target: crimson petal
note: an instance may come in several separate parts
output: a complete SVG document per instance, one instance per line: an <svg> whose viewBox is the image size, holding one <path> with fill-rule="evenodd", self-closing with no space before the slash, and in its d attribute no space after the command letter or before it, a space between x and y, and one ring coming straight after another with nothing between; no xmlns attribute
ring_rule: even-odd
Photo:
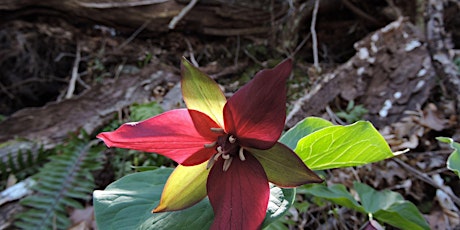
<svg viewBox="0 0 460 230"><path fill-rule="evenodd" d="M266 174L260 164L251 154L247 154L245 162L243 162L237 157L233 158L233 161L227 171L223 172L223 158L219 159L212 168L208 177L207 186L207 190L209 199L213 208L215 217L211 229L217 229L221 230L232 229L259 229L265 217L269 198L269 186Z"/></svg>
<svg viewBox="0 0 460 230"><path fill-rule="evenodd" d="M290 74L292 66L292 59L287 59L272 69L262 70L255 75L254 79L244 86L231 97L227 102L224 108L224 116L225 128L228 133L235 135L243 146L261 149L267 149L273 146L279 138L284 128L284 124L286 116L286 81Z"/></svg>
<svg viewBox="0 0 460 230"><path fill-rule="evenodd" d="M194 119L192 120L188 109L179 109L170 111L140 122L125 123L113 132L104 132L97 135L97 137L103 140L108 147L115 147L131 149L148 152L152 152L160 154L170 158L180 164L189 165L194 165L199 164L209 159L216 151L212 148L205 148L203 144L209 144L217 139L217 135L211 132L204 132L202 127L195 127L193 120L199 120L205 121L210 118L204 114L199 112L193 112Z"/></svg>

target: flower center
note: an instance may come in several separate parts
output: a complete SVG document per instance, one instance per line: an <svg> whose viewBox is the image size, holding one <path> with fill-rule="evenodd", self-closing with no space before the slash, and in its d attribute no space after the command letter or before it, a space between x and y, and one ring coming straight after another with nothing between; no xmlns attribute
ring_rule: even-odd
<svg viewBox="0 0 460 230"><path fill-rule="evenodd" d="M212 156L208 162L207 169L211 168L214 164L220 158L224 159L223 171L227 171L230 166L232 162L234 157L239 157L240 161L245 161L244 150L239 144L237 138L230 134L225 133L222 129L211 129L211 131L221 133L222 135L218 137L217 141L209 144L206 144L205 147L209 148L217 146L216 149L217 153Z"/></svg>

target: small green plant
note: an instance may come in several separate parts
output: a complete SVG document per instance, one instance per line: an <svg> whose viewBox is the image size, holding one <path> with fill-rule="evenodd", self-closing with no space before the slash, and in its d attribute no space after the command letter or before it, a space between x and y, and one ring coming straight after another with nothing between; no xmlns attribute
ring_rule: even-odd
<svg viewBox="0 0 460 230"><path fill-rule="evenodd" d="M24 212L19 214L15 223L16 227L23 229L66 229L70 226L70 221L67 215L67 208L82 208L82 201L89 201L95 186L92 171L96 170L102 167L102 162L100 158L103 148L101 145L97 145L98 141L89 141L89 137L85 137L81 139L76 137L71 138L66 144L61 145L56 148L56 155L50 156L48 161L33 178L36 182L32 189L36 193L23 199L20 203L27 208Z"/></svg>
<svg viewBox="0 0 460 230"><path fill-rule="evenodd" d="M141 57L139 61L138 62L138 67L142 68L146 66L148 64L149 64L153 57L153 54L149 52L146 52L142 58Z"/></svg>
<svg viewBox="0 0 460 230"><path fill-rule="evenodd" d="M454 63L457 67L457 70L459 74L460 72L460 57L458 57L454 59Z"/></svg>
<svg viewBox="0 0 460 230"><path fill-rule="evenodd" d="M165 157L160 155L125 149L112 149L114 154L109 154L109 161L115 173L115 179L118 179L130 173L156 169L165 165L171 165L172 161ZM160 114L164 110L157 102L153 101L141 104L134 104L129 107L129 117L125 119L132 122L141 121L153 116ZM114 118L114 120L101 130L106 131L113 130L121 125L124 121Z"/></svg>
<svg viewBox="0 0 460 230"><path fill-rule="evenodd" d="M336 184L328 186L322 184L306 185L299 189L298 193L308 194L313 196L316 198L321 198L331 202L354 210L367 215L370 221L374 219L401 229L413 230L420 229L431 229L426 221L415 205L403 198L399 193L388 190L377 191L365 184L354 182L354 189L358 196L357 200L347 189L343 184Z"/></svg>
<svg viewBox="0 0 460 230"><path fill-rule="evenodd" d="M454 149L454 150L449 157L447 161L447 168L453 171L458 176L460 176L460 143L456 142L451 138L443 137L438 137L437 140L441 142L450 144L451 148Z"/></svg>
<svg viewBox="0 0 460 230"><path fill-rule="evenodd" d="M345 111L338 112L336 113L337 117L342 118L340 119L345 119L346 123L350 124L357 121L361 120L365 114L366 115L368 112L368 110L361 105L355 105L354 101L353 100L349 101L349 102Z"/></svg>
<svg viewBox="0 0 460 230"><path fill-rule="evenodd" d="M129 120L132 121L141 121L147 119L151 117L159 114L163 112L163 111L162 107L155 101L150 102L141 104L133 104L130 108L130 115Z"/></svg>

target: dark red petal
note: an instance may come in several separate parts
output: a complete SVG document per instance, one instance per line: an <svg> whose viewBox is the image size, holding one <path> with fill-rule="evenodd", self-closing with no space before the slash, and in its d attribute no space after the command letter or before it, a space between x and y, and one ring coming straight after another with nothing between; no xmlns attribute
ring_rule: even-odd
<svg viewBox="0 0 460 230"><path fill-rule="evenodd" d="M224 108L224 116L225 128L228 133L235 135L243 146L261 149L267 149L273 146L279 138L284 128L284 124L286 116L286 81L290 74L292 66L292 61L287 59L272 69L263 70L257 73L253 80L252 80L233 95L227 102Z"/></svg>
<svg viewBox="0 0 460 230"><path fill-rule="evenodd" d="M180 164L189 165L194 165L199 164L209 159L216 151L212 148L204 148L204 144L208 144L218 139L217 135L211 132L204 132L203 126L207 128L206 122L198 122L202 127L196 127L187 109L172 110L151 118L144 121L124 124L116 130L112 132L104 132L97 135L97 137L103 140L108 147L115 147L131 149L148 152L154 152L170 158ZM193 113L194 120L205 121L211 119L206 115L197 111Z"/></svg>
<svg viewBox="0 0 460 230"><path fill-rule="evenodd" d="M256 159L248 153L245 161L241 161L238 157L234 158L232 163L227 171L223 172L223 164L224 160L220 158L211 169L207 182L207 190L210 201L213 208L215 217L211 229L222 230L233 229L259 229L265 217L270 193L267 177L262 167Z"/></svg>

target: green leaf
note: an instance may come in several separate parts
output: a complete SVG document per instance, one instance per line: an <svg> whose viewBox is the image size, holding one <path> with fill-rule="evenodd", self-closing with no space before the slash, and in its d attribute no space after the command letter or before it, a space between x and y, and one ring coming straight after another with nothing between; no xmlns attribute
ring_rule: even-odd
<svg viewBox="0 0 460 230"><path fill-rule="evenodd" d="M447 168L451 170L459 176L460 176L460 143L454 142L452 138L442 137L437 137L437 140L442 142L450 144L451 148L454 149L454 150L447 160Z"/></svg>
<svg viewBox="0 0 460 230"><path fill-rule="evenodd" d="M370 122L364 121L360 121L351 125L345 126L329 126L312 133L299 141L295 151L311 170L320 170L343 167L358 166L382 160L394 156L385 140L373 126Z"/></svg>
<svg viewBox="0 0 460 230"><path fill-rule="evenodd" d="M407 201L403 201L405 202L395 203L389 207L385 210L380 210L373 214L374 217L380 221L384 222L388 224L396 227L403 230L405 229L410 230L415 230L419 229L423 230L425 229L427 230L431 228L422 215L414 204Z"/></svg>
<svg viewBox="0 0 460 230"><path fill-rule="evenodd" d="M399 193L393 192L389 190L378 191L363 183L354 182L354 188L360 196L361 203L364 208L366 213L374 213L381 209L386 209L394 203L404 201L404 199Z"/></svg>
<svg viewBox="0 0 460 230"><path fill-rule="evenodd" d="M156 170L141 172L128 175L118 180L111 184L103 191L98 190L94 192L94 205L97 224L100 230L110 229L208 229L213 220L214 215L208 199L206 198L192 207L183 210L177 211L157 213L150 212L158 205L164 185L174 169L166 168L162 168ZM295 189L281 189L271 185L271 194L266 217L263 225L266 226L280 217L285 214L294 201Z"/></svg>
<svg viewBox="0 0 460 230"><path fill-rule="evenodd" d="M372 213L373 217L381 221L402 229L430 229L428 224L415 205L410 202L405 200L399 193L388 190L377 191L365 184L355 182L354 187L360 198L362 206L364 207L366 213Z"/></svg>
<svg viewBox="0 0 460 230"><path fill-rule="evenodd" d="M308 117L299 122L293 127L283 134L279 141L287 146L291 149L295 149L299 140L308 135L316 131L326 127L334 125L332 123L324 119L316 117Z"/></svg>
<svg viewBox="0 0 460 230"><path fill-rule="evenodd" d="M139 121L144 120L159 114L163 112L163 111L162 107L155 101L153 101L148 103L142 104L135 104L130 107L130 112L131 112L130 116L130 120L135 121Z"/></svg>
<svg viewBox="0 0 460 230"><path fill-rule="evenodd" d="M354 210L366 214L372 214L373 218L401 229L429 229L429 225L424 218L415 205L408 201L407 201L398 193L387 190L377 191L367 185L361 183L355 182L354 187L360 199L361 204L348 192L345 186L341 184L338 184L327 186L320 184L315 184L304 186L298 189L299 193L304 193L313 195L317 197L325 199L334 203Z"/></svg>
<svg viewBox="0 0 460 230"><path fill-rule="evenodd" d="M362 213L366 213L364 209L354 198L347 190L347 188L342 184L335 184L330 186L326 186L322 184L309 184L311 185L306 185L299 189L299 193L303 193L310 194L316 197L322 198L330 201L336 204L358 211Z"/></svg>

